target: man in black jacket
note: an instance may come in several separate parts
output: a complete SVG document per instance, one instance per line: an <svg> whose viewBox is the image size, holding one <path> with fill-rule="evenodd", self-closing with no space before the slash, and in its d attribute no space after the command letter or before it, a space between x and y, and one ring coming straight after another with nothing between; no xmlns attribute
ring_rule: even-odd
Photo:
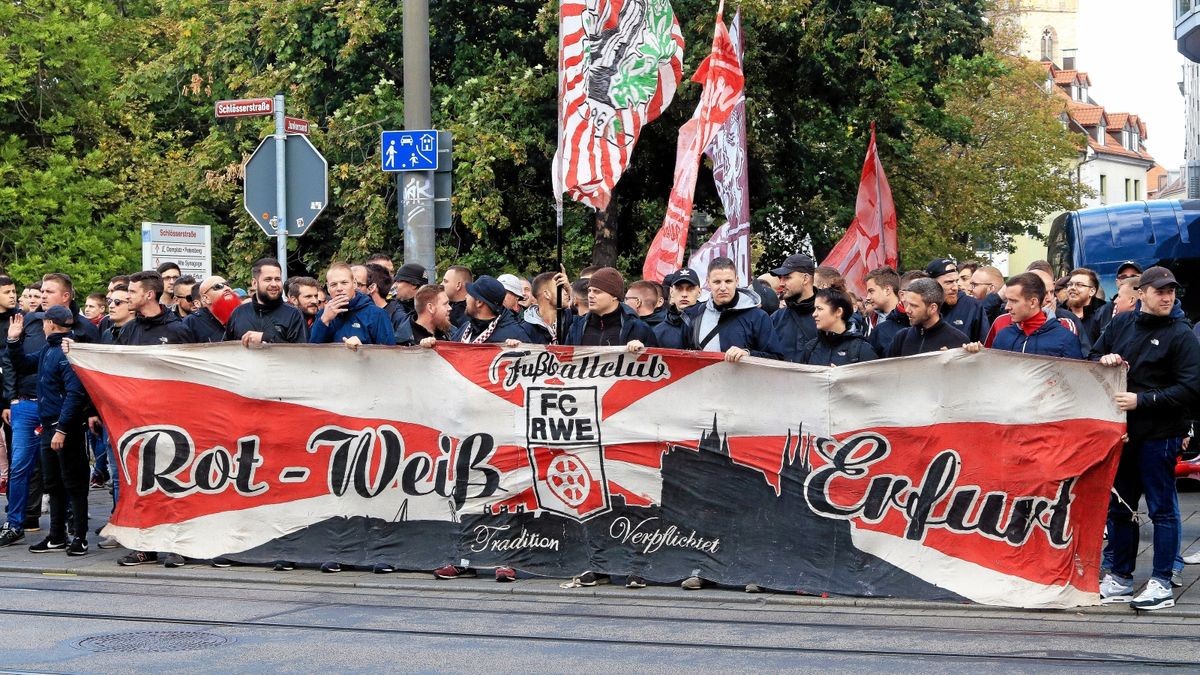
<svg viewBox="0 0 1200 675"><path fill-rule="evenodd" d="M645 324L623 300L625 296L625 287L622 275L614 268L607 267L596 270L588 280L588 312L574 320L569 330L565 344L579 346L625 346L632 351L639 351L644 347L657 347L658 343L653 331Z"/></svg>
<svg viewBox="0 0 1200 675"><path fill-rule="evenodd" d="M667 276L663 281L669 295L668 310L664 320L653 328L660 348L684 349L688 342L691 329L691 317L686 313L687 309L696 305L700 294L700 282L698 274L690 268L685 267Z"/></svg>
<svg viewBox="0 0 1200 675"><path fill-rule="evenodd" d="M1180 524L1173 471L1185 437L1189 434L1189 418L1200 397L1200 347L1181 312L1175 307L1178 282L1169 270L1158 266L1147 269L1138 282L1141 311L1122 313L1113 318L1091 351L1091 359L1111 367L1128 366L1127 390L1114 396L1117 407L1127 412L1127 440L1121 454L1108 514L1108 546L1112 556L1112 570L1102 581L1100 590L1103 603L1130 601L1134 609L1153 610L1175 606L1171 582L1173 563L1179 551ZM1142 594L1131 598L1139 535L1135 511L1143 494L1153 526L1153 572Z"/></svg>
<svg viewBox="0 0 1200 675"><path fill-rule="evenodd" d="M227 292L232 293L225 279L219 276L209 276L193 287L193 295L195 299L192 303L196 310L183 319L184 325L188 328L196 342L200 343L221 342L225 340L225 326L215 315L212 310L213 303Z"/></svg>
<svg viewBox="0 0 1200 675"><path fill-rule="evenodd" d="M262 258L255 262L251 269L256 288L250 302L235 309L226 326L226 340L240 340L244 346L249 347L264 343L308 343L308 329L300 311L284 302L282 273L279 261L273 258Z"/></svg>
<svg viewBox="0 0 1200 675"><path fill-rule="evenodd" d="M118 345L152 345L189 343L194 342L194 338L177 314L158 301L163 292L163 281L158 272L150 270L136 273L130 276L129 291L131 306L138 316L123 328L117 339Z"/></svg>
<svg viewBox="0 0 1200 675"><path fill-rule="evenodd" d="M904 303L911 326L901 330L892 341L889 357L906 356L961 347L969 341L966 335L943 321L939 310L944 298L943 285L934 279L922 278L911 281L903 292Z"/></svg>
<svg viewBox="0 0 1200 675"><path fill-rule="evenodd" d="M815 297L814 285L815 263L811 257L802 253L790 255L779 268L771 270L772 274L780 278L784 288L783 300L784 304L771 317L782 351L783 359L794 362L798 360L807 344L818 335L813 316Z"/></svg>
<svg viewBox="0 0 1200 675"><path fill-rule="evenodd" d="M988 334L990 325L985 316L982 306L975 298L960 291L958 267L954 260L946 259L935 259L926 267L926 273L940 284L943 290L943 300L938 304L941 320L967 336L971 342L982 341Z"/></svg>

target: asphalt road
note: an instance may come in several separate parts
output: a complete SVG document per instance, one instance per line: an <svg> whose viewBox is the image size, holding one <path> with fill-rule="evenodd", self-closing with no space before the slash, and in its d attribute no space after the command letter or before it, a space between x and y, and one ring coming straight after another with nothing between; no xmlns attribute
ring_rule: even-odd
<svg viewBox="0 0 1200 675"><path fill-rule="evenodd" d="M642 594L612 587L579 595L532 590L508 593L485 592L479 582L414 582L401 591L296 583L266 585L213 576L211 580L134 577L105 578L64 575L5 573L0 574L0 620L4 637L0 669L23 672L145 672L173 668L191 672L595 672L783 672L788 671L961 672L965 669L1040 671L1071 669L1124 671L1170 667L1200 670L1200 627L1192 617L1121 612L1083 616L1073 612L983 611L973 608L820 607L782 603L725 590Z"/></svg>

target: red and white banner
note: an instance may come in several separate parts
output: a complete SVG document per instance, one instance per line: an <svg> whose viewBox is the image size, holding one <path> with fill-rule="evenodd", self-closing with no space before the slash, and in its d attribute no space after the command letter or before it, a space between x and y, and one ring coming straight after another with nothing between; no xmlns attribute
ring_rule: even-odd
<svg viewBox="0 0 1200 675"><path fill-rule="evenodd" d="M750 218L748 176L748 154L745 102L744 97L735 106L730 116L719 130L705 151L713 163L713 178L726 215L726 222L717 228L708 242L699 247L688 259L688 266L696 272L703 288L707 289L707 267L713 258L726 257L734 260L741 285L749 285L751 278L750 255ZM744 64L744 46L742 42L740 10L735 15L729 33L731 42L739 58L739 64Z"/></svg>
<svg viewBox="0 0 1200 675"><path fill-rule="evenodd" d="M846 281L847 288L861 298L866 298L865 276L871 271L882 266L898 267L897 219L889 184L877 151L875 126L872 121L870 140L861 175L856 205L856 214L847 231L822 264L838 269Z"/></svg>
<svg viewBox="0 0 1200 675"><path fill-rule="evenodd" d="M723 0L716 17L712 48L709 56L703 61L692 79L704 86L701 97L693 116L679 131L673 186L667 206L663 224L650 245L643 268L643 279L659 282L682 266L687 246L687 237L692 212L695 187L701 154L732 114L736 105L744 99L744 80L740 58L722 18Z"/></svg>
<svg viewBox="0 0 1200 675"><path fill-rule="evenodd" d="M1111 397L1123 388L1124 371L1088 363L993 352L971 355L960 350L825 369L757 359L728 364L717 354L654 350L636 356L617 349L532 348L439 344L436 349L286 345L257 349L225 344L150 347L73 346L69 356L109 428L121 481L120 502L106 530L128 548L261 562L277 559L358 564L385 561L407 569L431 569L445 564L510 565L541 574L567 577L587 569L671 582L694 574L729 584L757 583L780 590L952 599L1028 607L1095 605L1106 507L1125 424Z"/></svg>
<svg viewBox="0 0 1200 675"><path fill-rule="evenodd" d="M556 201L566 192L573 199L601 211L607 207L612 191L628 164L642 128L656 119L670 103L682 77L683 37L669 0L562 0L560 7L559 96L559 138L552 171Z"/></svg>

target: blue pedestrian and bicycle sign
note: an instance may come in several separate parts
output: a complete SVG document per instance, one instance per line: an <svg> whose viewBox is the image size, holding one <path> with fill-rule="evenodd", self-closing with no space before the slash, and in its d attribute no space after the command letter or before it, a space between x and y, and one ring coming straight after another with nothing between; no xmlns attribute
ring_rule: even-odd
<svg viewBox="0 0 1200 675"><path fill-rule="evenodd" d="M401 131L382 131L381 136L381 169L386 172L423 171L436 171L438 167L438 132L434 130L405 130Z"/></svg>

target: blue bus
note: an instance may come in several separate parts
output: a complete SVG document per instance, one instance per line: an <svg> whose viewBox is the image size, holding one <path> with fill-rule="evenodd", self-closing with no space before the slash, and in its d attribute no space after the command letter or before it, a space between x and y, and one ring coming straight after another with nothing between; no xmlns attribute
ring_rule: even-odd
<svg viewBox="0 0 1200 675"><path fill-rule="evenodd" d="M1054 220L1048 238L1048 259L1058 277L1079 266L1094 270L1100 277L1107 298L1115 296L1115 277L1118 267L1126 261L1133 261L1144 269L1154 265L1160 265L1171 269L1185 289L1192 289L1191 293L1183 293L1181 299L1184 311L1193 319L1200 317L1200 200L1154 200L1129 202L1066 212Z"/></svg>

